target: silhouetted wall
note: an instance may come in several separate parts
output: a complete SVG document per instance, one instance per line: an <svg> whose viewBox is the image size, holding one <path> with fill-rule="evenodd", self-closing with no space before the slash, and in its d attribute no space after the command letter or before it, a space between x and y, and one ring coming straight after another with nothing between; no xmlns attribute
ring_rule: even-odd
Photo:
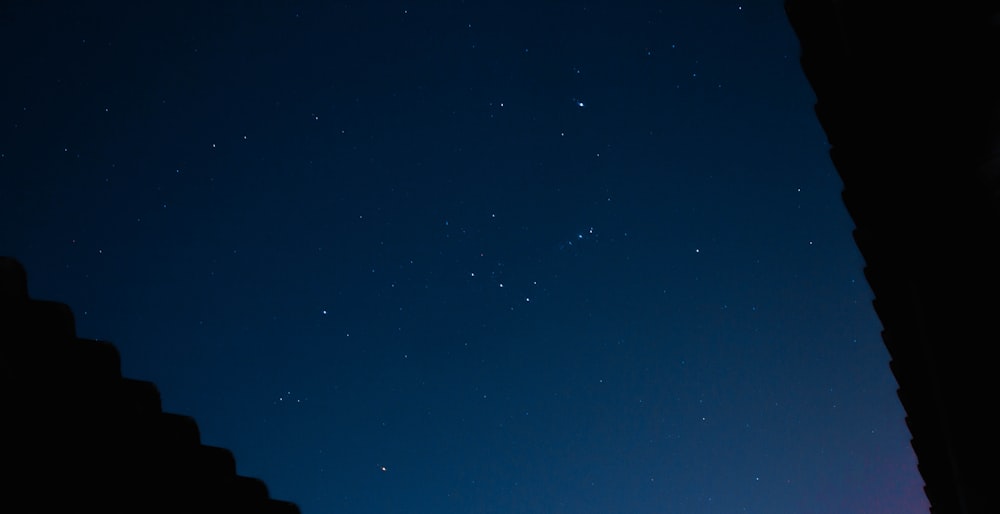
<svg viewBox="0 0 1000 514"><path fill-rule="evenodd" d="M830 156L844 183L843 201L855 224L854 238L866 262L865 274L874 293L874 307L883 325L882 334L889 356L932 513L990 513L998 511L992 493L997 447L992 419L997 368L991 352L1000 338L1000 143L1000 6L995 2L934 2L914 3L876 1L786 0L786 12L801 44L801 65L817 97L815 112L831 144Z"/></svg>
<svg viewBox="0 0 1000 514"><path fill-rule="evenodd" d="M159 393L153 383L121 377L119 354L113 344L76 337L73 313L65 304L28 298L27 276L21 264L12 258L0 257L0 377L2 381L3 441L0 510L7 512L193 513L256 513L297 514L300 510L292 503L271 499L263 481L238 475L231 451L201 444L197 423L190 417L162 412Z"/></svg>

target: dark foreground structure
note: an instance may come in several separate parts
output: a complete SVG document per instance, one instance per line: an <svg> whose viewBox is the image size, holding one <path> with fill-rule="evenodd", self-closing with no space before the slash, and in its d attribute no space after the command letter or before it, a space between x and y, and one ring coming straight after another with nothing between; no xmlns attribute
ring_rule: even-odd
<svg viewBox="0 0 1000 514"><path fill-rule="evenodd" d="M990 494L997 467L997 437L991 420L996 404L996 375L1000 369L991 355L1000 339L1000 101L1000 5L995 2L935 2L913 3L876 1L786 0L785 11L801 43L801 66L816 95L816 114L830 141L832 160L844 183L843 200L856 226L853 236L866 262L865 275L875 295L874 306L883 326L883 339L888 352L932 513L997 513L997 500Z"/></svg>
<svg viewBox="0 0 1000 514"><path fill-rule="evenodd" d="M299 514L295 504L271 499L263 481L238 475L231 451L201 444L197 424L193 418L162 412L159 392L153 383L121 377L119 354L113 344L76 337L73 313L65 304L29 298L25 270L13 259L0 256L0 399L3 411L2 470L0 509L9 512L189 513L248 513Z"/></svg>

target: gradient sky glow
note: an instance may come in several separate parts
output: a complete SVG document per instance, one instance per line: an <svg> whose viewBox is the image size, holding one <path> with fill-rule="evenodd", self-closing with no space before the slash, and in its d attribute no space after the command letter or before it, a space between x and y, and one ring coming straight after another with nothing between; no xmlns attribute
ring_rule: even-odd
<svg viewBox="0 0 1000 514"><path fill-rule="evenodd" d="M240 474L264 479L273 497L297 503L305 514L467 513L907 513L929 511L868 288L824 135L811 109L815 98L798 65L798 43L778 2L490 3L465 2L178 2L4 2L0 7L0 251L25 263L32 297L69 303L81 337L111 340L121 351L125 376L156 382L166 411L194 416L205 443L233 450Z"/></svg>

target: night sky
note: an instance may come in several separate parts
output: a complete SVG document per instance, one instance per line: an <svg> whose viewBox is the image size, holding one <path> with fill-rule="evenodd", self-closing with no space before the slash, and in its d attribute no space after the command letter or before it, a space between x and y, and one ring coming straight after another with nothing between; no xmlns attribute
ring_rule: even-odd
<svg viewBox="0 0 1000 514"><path fill-rule="evenodd" d="M639 2L626 7L584 2L173 2L2 2L0 9L0 253L18 258L27 267L31 297L65 302L75 311L79 336L112 341L121 352L124 376L156 382L166 411L194 416L205 443L233 450L239 474L264 479L272 497L297 503L304 513L924 513L928 509L885 349L825 136L812 110L815 97L798 64L799 47L779 1Z"/></svg>

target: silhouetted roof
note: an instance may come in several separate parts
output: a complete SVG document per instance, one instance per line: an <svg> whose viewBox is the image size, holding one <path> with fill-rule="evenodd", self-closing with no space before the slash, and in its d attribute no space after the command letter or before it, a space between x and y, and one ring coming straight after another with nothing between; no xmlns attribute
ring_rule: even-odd
<svg viewBox="0 0 1000 514"><path fill-rule="evenodd" d="M786 0L786 13L801 43L801 65L817 96L816 114L831 143L831 158L844 183L843 201L855 224L854 238L866 262L865 274L875 295L874 307L883 325L883 339L888 350L927 497L934 513L987 513L998 509L988 493L995 470L996 442L991 417L994 404L993 347L998 342L1000 314L1000 114L1000 82L1000 5L984 2L905 3L901 2Z"/></svg>
<svg viewBox="0 0 1000 514"><path fill-rule="evenodd" d="M4 432L2 459L3 476L0 502L6 512L199 513L253 513L298 514L296 505L271 498L263 481L238 475L231 451L201 444L196 420L186 416L162 412L158 389L153 383L121 376L119 351L110 343L76 337L73 313L66 304L29 298L25 270L16 260L0 256L0 371Z"/></svg>

